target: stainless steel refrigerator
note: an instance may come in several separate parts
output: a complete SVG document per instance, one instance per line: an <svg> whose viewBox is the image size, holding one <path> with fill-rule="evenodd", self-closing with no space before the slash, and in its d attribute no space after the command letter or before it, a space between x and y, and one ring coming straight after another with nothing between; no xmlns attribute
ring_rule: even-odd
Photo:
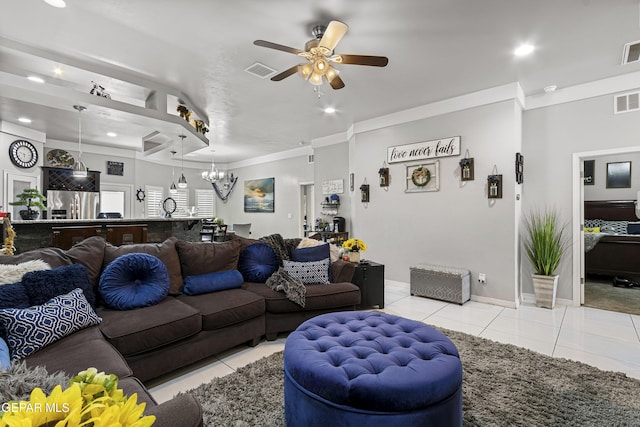
<svg viewBox="0 0 640 427"><path fill-rule="evenodd" d="M100 211L99 192L71 191L47 190L47 219L95 219Z"/></svg>

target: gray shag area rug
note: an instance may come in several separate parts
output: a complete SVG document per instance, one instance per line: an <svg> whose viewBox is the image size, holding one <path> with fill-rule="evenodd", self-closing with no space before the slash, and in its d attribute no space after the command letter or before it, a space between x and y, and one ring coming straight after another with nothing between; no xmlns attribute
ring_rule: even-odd
<svg viewBox="0 0 640 427"><path fill-rule="evenodd" d="M585 364L551 357L511 345L503 344L462 333L438 328L454 342L459 351L463 365L463 402L464 426L640 426L640 381L619 373L603 371ZM219 378L190 391L203 406L205 426L284 426L283 367L283 353L279 352L248 365L229 375Z"/></svg>
<svg viewBox="0 0 640 427"><path fill-rule="evenodd" d="M8 371L0 371L0 402L6 403L12 400L28 400L32 390L37 387L41 388L46 394L50 393L56 385L61 385L64 389L69 383L70 377L65 374L60 372L50 375L44 366L27 367L23 361L19 363L14 363Z"/></svg>

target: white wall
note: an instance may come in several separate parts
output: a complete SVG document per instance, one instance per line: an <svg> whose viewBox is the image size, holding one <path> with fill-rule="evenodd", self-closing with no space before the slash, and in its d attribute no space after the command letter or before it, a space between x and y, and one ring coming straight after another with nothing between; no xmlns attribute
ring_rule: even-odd
<svg viewBox="0 0 640 427"><path fill-rule="evenodd" d="M332 224L334 215L321 215L322 208L321 203L327 195L323 194L322 187L323 182L335 180L343 180L343 186L344 192L338 195L340 198L340 204L337 216L341 216L345 218L346 222L346 231L351 233L352 229L351 216L351 199L352 195L349 189L349 146L347 142L327 146L314 149L315 166L314 171L315 193L314 207L317 216ZM315 223L315 218L312 218L310 222L311 228Z"/></svg>
<svg viewBox="0 0 640 427"><path fill-rule="evenodd" d="M640 113L636 112L614 115L612 111L612 94L553 106L525 111L523 117L523 152L525 156L525 175L526 197L523 204L525 212L530 208L548 206L557 208L563 221L569 222L570 230L578 230L580 224L572 224L572 153L638 146L640 142L637 131ZM572 255L570 250L565 257L559 270L560 278L558 293L559 298L572 299ZM531 278L523 274L523 292L533 293Z"/></svg>

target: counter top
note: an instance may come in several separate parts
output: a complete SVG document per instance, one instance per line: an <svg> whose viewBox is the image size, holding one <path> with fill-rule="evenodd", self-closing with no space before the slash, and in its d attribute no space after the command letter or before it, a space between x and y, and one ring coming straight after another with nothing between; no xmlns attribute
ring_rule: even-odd
<svg viewBox="0 0 640 427"><path fill-rule="evenodd" d="M12 220L11 224L82 224L131 223L167 222L194 221L200 221L207 218L189 217L175 217L170 218L119 218L83 219L47 219L43 220L39 219L35 220Z"/></svg>

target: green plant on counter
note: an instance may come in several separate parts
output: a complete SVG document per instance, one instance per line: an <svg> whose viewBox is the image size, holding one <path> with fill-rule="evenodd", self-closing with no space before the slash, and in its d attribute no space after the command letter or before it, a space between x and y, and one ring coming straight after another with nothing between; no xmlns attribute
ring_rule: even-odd
<svg viewBox="0 0 640 427"><path fill-rule="evenodd" d="M35 211L31 207L36 207L42 210L46 210L46 206L41 202L46 201L46 197L40 193L37 189L27 188L20 194L16 196L18 200L8 204L15 206L26 206L29 212Z"/></svg>

